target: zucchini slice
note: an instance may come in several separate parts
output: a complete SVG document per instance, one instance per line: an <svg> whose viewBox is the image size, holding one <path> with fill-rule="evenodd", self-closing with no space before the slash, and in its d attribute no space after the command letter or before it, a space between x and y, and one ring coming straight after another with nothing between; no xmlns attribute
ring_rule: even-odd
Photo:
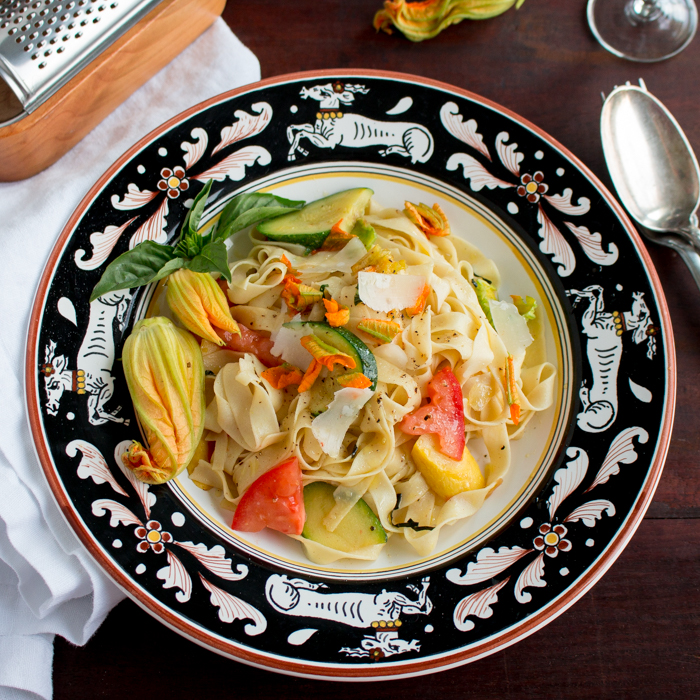
<svg viewBox="0 0 700 700"><path fill-rule="evenodd" d="M373 193L370 188L353 188L310 202L301 209L266 221L257 225L258 231L273 241L297 243L314 249L322 245L334 225L339 224L340 228L347 233L351 233L358 218L363 215Z"/></svg>
<svg viewBox="0 0 700 700"><path fill-rule="evenodd" d="M356 365L355 369L361 371L370 381L372 390L376 389L378 373L376 361L371 351L363 341L351 332L341 327L332 327L326 323L316 322L293 321L284 324L285 327L296 330L308 330L310 334L314 334L324 342L336 348L354 359Z"/></svg>
<svg viewBox="0 0 700 700"><path fill-rule="evenodd" d="M363 499L359 499L331 533L322 522L335 505L334 493L336 486L325 482L314 482L307 485L303 491L306 518L302 535L305 538L337 550L349 553L371 545L384 544L387 540L387 535L378 518Z"/></svg>

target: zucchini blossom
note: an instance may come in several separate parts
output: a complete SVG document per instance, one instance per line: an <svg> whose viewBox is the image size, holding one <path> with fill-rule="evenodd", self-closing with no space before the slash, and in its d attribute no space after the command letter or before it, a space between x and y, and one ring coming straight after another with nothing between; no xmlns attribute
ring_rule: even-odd
<svg viewBox="0 0 700 700"><path fill-rule="evenodd" d="M125 343L122 356L124 372L132 401L148 444L148 450L136 440L122 456L123 463L142 481L152 484L160 484L178 475L191 461L203 433L205 404L204 389L204 367L200 348L196 339L187 331L177 327L165 316L139 320Z"/></svg>
<svg viewBox="0 0 700 700"><path fill-rule="evenodd" d="M215 331L215 327L236 334L240 333L238 325L232 317L226 297L218 282L208 273L201 273L182 268L169 275L166 291L166 300L171 310L184 326L193 333L217 345L223 345L224 342Z"/></svg>
<svg viewBox="0 0 700 700"><path fill-rule="evenodd" d="M385 0L383 10L378 10L374 17L373 26L377 31L382 30L390 34L392 24L411 41L418 42L434 37L451 24L456 24L465 19L479 20L494 17L513 7L517 9L523 4L524 0L424 0L417 2L406 2L406 0Z"/></svg>

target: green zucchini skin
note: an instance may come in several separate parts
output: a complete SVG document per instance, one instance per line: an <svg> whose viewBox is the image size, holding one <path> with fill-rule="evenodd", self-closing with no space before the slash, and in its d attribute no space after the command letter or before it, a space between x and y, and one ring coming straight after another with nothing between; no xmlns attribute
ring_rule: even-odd
<svg viewBox="0 0 700 700"><path fill-rule="evenodd" d="M354 235L358 237L365 246L366 250L370 250L376 239L376 234L375 229L362 218L359 218L356 222L351 232Z"/></svg>
<svg viewBox="0 0 700 700"><path fill-rule="evenodd" d="M295 330L308 330L326 343L355 359L356 366L371 382L370 389L375 391L378 377L376 360L373 354L364 342L353 333L341 327L332 327L324 322L298 321L285 323L284 326Z"/></svg>
<svg viewBox="0 0 700 700"><path fill-rule="evenodd" d="M258 224L258 231L270 240L296 243L313 249L320 248L333 227L340 222L340 228L347 233L351 232L358 218L363 215L373 193L370 188L352 188L309 203L301 209L266 221Z"/></svg>
<svg viewBox="0 0 700 700"><path fill-rule="evenodd" d="M314 482L307 485L303 491L306 519L302 535L305 538L344 552L350 553L367 546L387 543L387 535L378 518L364 500L360 499L340 522L334 531L330 532L323 524L323 520L335 504L334 493L336 486L325 482Z"/></svg>

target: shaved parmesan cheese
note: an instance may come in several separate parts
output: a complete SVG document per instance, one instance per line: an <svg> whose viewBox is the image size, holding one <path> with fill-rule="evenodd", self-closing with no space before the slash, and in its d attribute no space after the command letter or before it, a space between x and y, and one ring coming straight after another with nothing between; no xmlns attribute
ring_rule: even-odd
<svg viewBox="0 0 700 700"><path fill-rule="evenodd" d="M339 251L333 252L323 251L302 257L294 255L288 255L294 269L298 270L300 274L307 273L328 273L339 272L348 273L352 271L352 266L367 254L367 250L359 238L354 237Z"/></svg>
<svg viewBox="0 0 700 700"><path fill-rule="evenodd" d="M350 426L358 416L361 410L374 393L371 389L344 388L335 392L334 398L326 411L315 418L311 424L312 433L319 443L323 452L334 458L339 456L343 440Z"/></svg>
<svg viewBox="0 0 700 700"><path fill-rule="evenodd" d="M415 306L426 284L426 278L422 276L376 273L376 272L362 272L358 274L358 292L361 301L375 311L388 312L394 309L401 310Z"/></svg>
<svg viewBox="0 0 700 700"><path fill-rule="evenodd" d="M490 300L489 304L495 329L510 354L517 357L524 355L526 349L533 341L525 320L518 312L517 308L511 303L503 301Z"/></svg>
<svg viewBox="0 0 700 700"><path fill-rule="evenodd" d="M293 365L305 372L313 359L311 355L301 344L301 338L309 334L309 330L293 329L282 326L276 331L271 334L271 338L274 344L271 350L272 354ZM291 321L302 321L301 315L297 314Z"/></svg>

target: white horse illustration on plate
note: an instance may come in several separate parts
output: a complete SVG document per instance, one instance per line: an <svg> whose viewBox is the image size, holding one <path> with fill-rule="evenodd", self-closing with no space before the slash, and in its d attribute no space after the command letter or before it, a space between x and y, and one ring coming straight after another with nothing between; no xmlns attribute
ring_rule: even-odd
<svg viewBox="0 0 700 700"><path fill-rule="evenodd" d="M87 396L89 422L93 425L102 425L109 421L128 424L128 419L118 416L118 409L111 413L104 408L114 394L114 381L112 370L115 356L114 323L116 319L119 332L123 329L124 319L132 294L126 290L106 294L91 303L87 329L77 355L75 370L68 369L69 359L56 352L57 343L52 339L45 348L45 361L41 368L46 394L45 408L49 416L57 416L64 391L73 391Z"/></svg>
<svg viewBox="0 0 700 700"><path fill-rule="evenodd" d="M432 156L434 145L433 137L427 128L417 123L374 120L356 113L345 112L343 107L353 104L356 94L367 94L370 90L363 85L334 82L301 89L300 98L316 100L319 104L315 122L288 126L287 135L290 145L288 160L295 161L297 152L305 156L309 153L299 145L302 139L307 139L318 148L335 149L337 145L356 149L380 145L379 153L383 156L397 154L410 159L412 163L425 162Z"/></svg>
<svg viewBox="0 0 700 700"><path fill-rule="evenodd" d="M650 312L642 292L634 292L631 310L623 312L606 312L603 299L604 289L598 285L591 285L581 290L569 289L567 295L574 298L574 304L585 298L590 302L582 317L582 332L587 338L586 352L594 381L590 387L583 383L579 393L583 410L577 417L578 427L587 432L604 432L615 422L618 408L617 382L623 346L622 334L626 331L631 331L635 345L647 341L647 357L652 360L656 351L655 335L658 329L652 323Z"/></svg>

